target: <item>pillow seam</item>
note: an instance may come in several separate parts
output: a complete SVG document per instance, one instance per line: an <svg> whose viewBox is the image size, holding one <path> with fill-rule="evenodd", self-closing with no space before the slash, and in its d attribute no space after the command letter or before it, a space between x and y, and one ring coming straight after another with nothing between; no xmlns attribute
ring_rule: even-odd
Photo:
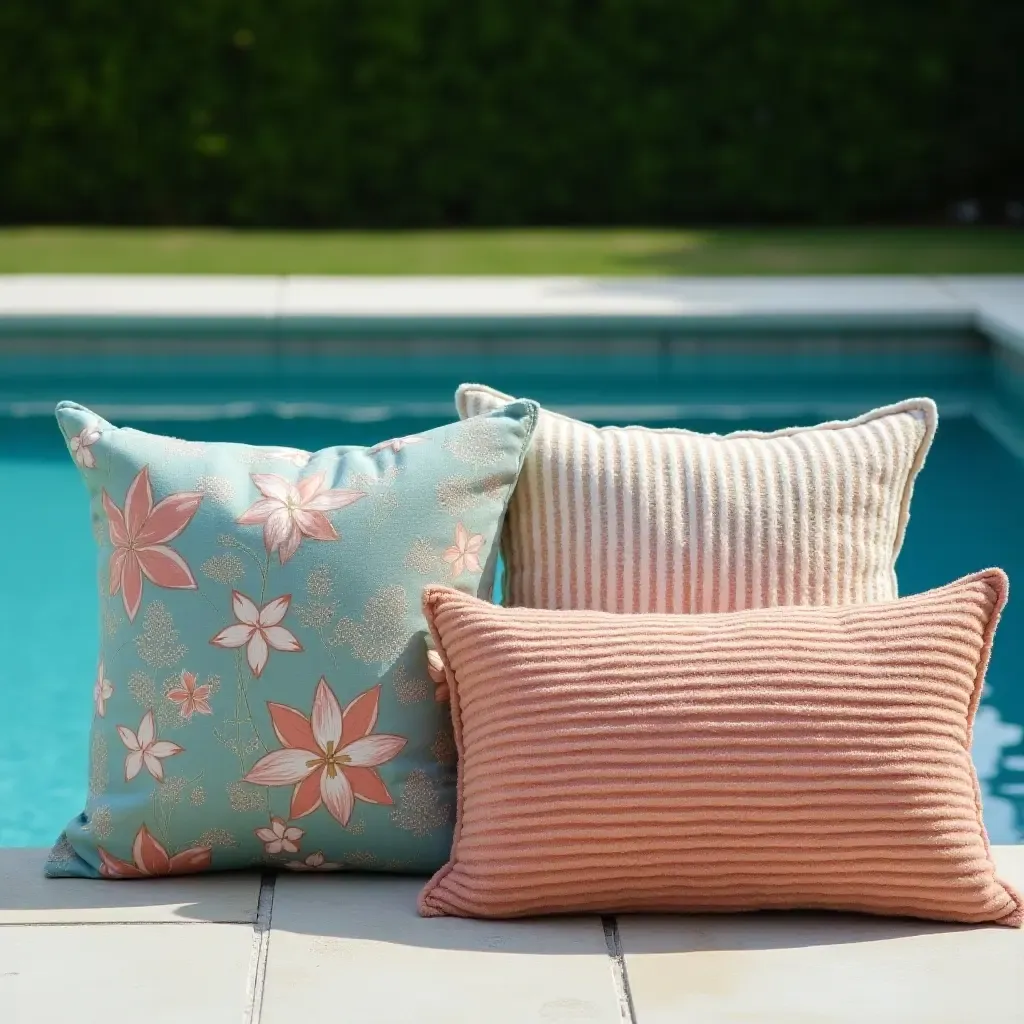
<svg viewBox="0 0 1024 1024"><path fill-rule="evenodd" d="M446 916L446 911L438 895L438 890L444 880L457 866L457 851L464 813L463 771L464 749L457 677L448 657L446 647L435 621L438 602L453 591L447 588L433 583L424 588L422 599L422 609L437 651L441 658L449 688L449 705L457 754L456 779L455 822L453 828L452 843L448 859L425 884L417 899L417 906L421 916Z"/></svg>
<svg viewBox="0 0 1024 1024"><path fill-rule="evenodd" d="M924 414L926 423L933 427L937 419L932 399L921 396L910 398L874 409L860 415L843 420L827 420L816 424L783 428L773 431L734 431L727 434L704 433L680 427L649 427L638 424L610 425L599 427L586 421L540 406L535 400L524 397L517 399L482 384L462 384L456 393L456 409L460 416L465 418L460 397L463 391L478 391L503 404L518 400L534 402L547 416L572 424L578 424L599 432L605 430L642 430L665 436L681 436L718 442L732 440L771 440L819 430L833 431L852 428L887 417L917 412Z"/></svg>
<svg viewBox="0 0 1024 1024"><path fill-rule="evenodd" d="M898 525L891 552L891 574L894 596L899 597L896 563L904 543L907 527L909 523L912 499L917 477L922 469L932 446L937 428L938 418L934 403L914 399L907 402L919 402L922 410L925 414L925 428L904 482L898 518Z"/></svg>
<svg viewBox="0 0 1024 1024"><path fill-rule="evenodd" d="M973 578L995 591L995 597L982 637L982 646L978 655L973 686L969 702L967 723L968 729L965 745L973 791L974 801L984 849L991 866L993 882L1001 887L1014 906L993 923L1013 926L1021 924L1024 919L1024 900L1014 887L998 877L996 864L991 852L990 844L984 821L979 779L971 755L971 750L975 718L994 641L996 630L1008 597L1008 579L1001 569L986 569Z"/></svg>
<svg viewBox="0 0 1024 1024"><path fill-rule="evenodd" d="M516 466L516 470L504 496L502 513L499 521L495 540L499 553L504 559L507 567L510 561L506 554L503 540L513 495L524 469L525 463L539 420L540 407L535 401L525 399L529 410L526 418L527 428L524 440L521 446ZM506 604L506 592L502 593L502 605ZM506 584L510 576L506 568ZM490 597L493 599L493 580Z"/></svg>

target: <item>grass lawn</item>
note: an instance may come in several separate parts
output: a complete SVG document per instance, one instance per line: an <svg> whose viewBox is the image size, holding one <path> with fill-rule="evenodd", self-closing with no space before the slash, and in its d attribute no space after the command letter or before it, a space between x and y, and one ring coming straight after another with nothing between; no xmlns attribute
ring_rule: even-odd
<svg viewBox="0 0 1024 1024"><path fill-rule="evenodd" d="M25 228L0 230L0 273L337 274L748 275L775 274L889 274L1024 273L1024 230L978 228L728 229L717 230L563 229L379 232L229 231L225 230Z"/></svg>

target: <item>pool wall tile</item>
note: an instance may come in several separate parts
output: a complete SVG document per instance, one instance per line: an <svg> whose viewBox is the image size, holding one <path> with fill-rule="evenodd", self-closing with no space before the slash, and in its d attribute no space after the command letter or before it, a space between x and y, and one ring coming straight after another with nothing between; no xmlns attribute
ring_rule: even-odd
<svg viewBox="0 0 1024 1024"><path fill-rule="evenodd" d="M635 324L631 333L593 335L568 333L444 336L429 333L369 336L291 336L283 324L280 336L174 334L166 324L159 336L10 337L0 342L0 407L17 415L50 415L54 402L68 397L106 414L129 418L123 408L162 407L164 418L196 418L195 406L216 419L215 406L232 406L220 414L238 416L262 411L285 415L310 414L386 418L400 407L414 415L451 416L454 390L461 382L476 380L519 395L609 407L708 405L725 392L744 393L744 409L789 400L800 391L828 398L820 389L866 384L893 400L909 396L910 380L921 380L934 393L968 399L985 377L989 350L981 336L959 329L932 333L808 332L715 333L644 332Z"/></svg>

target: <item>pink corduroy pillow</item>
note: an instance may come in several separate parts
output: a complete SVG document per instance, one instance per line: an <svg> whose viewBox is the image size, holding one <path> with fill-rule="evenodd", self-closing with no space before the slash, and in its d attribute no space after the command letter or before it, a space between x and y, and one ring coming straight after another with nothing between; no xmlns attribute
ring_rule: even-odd
<svg viewBox="0 0 1024 1024"><path fill-rule="evenodd" d="M979 787L970 756L971 731L996 624L1006 598L1007 578L995 568L921 595L884 603L842 607L795 607L685 616L501 608L444 587L426 588L423 605L449 684L459 767L456 828L450 860L426 885L419 899L420 914L499 918L557 912L706 911L818 908L1017 926L1024 921L1022 898L996 877L982 820Z"/></svg>

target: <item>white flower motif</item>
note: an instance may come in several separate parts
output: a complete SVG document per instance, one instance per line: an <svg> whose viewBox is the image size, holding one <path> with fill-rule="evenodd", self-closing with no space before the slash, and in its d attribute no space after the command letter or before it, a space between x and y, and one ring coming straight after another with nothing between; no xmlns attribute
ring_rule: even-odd
<svg viewBox="0 0 1024 1024"><path fill-rule="evenodd" d="M123 725L118 725L117 730L122 741L129 751L125 759L125 780L130 781L137 776L144 766L156 781L162 782L164 777L162 759L181 753L184 749L174 742L156 739L154 713L150 709L143 718L137 732Z"/></svg>
<svg viewBox="0 0 1024 1024"><path fill-rule="evenodd" d="M470 534L460 522L457 526L454 545L445 550L442 558L451 565L452 578L456 579L461 576L464 572L481 573L481 565L478 556L485 543L485 537L480 534Z"/></svg>
<svg viewBox="0 0 1024 1024"><path fill-rule="evenodd" d="M101 432L94 426L84 428L76 435L70 438L69 446L74 462L81 467L89 469L95 468L96 464L95 457L90 447L100 438Z"/></svg>
<svg viewBox="0 0 1024 1024"><path fill-rule="evenodd" d="M294 653L303 651L302 645L292 632L280 624L284 618L290 605L291 595L283 595L272 600L260 608L249 598L238 591L232 591L232 608L238 622L221 630L209 643L231 649L246 646L247 661L254 676L260 677L268 661L271 648L278 651Z"/></svg>
<svg viewBox="0 0 1024 1024"><path fill-rule="evenodd" d="M106 701L113 695L114 688L111 682L105 678L104 669L104 662L101 660L98 667L93 693L95 709L98 716L104 717Z"/></svg>
<svg viewBox="0 0 1024 1024"><path fill-rule="evenodd" d="M265 546L269 555L277 550L280 564L284 565L295 553L303 538L325 541L339 540L337 532L325 513L343 508L365 497L365 492L346 489L326 489L324 473L317 473L293 484L282 477L272 474L252 474L251 479L263 496L236 520L241 525L263 524Z"/></svg>

